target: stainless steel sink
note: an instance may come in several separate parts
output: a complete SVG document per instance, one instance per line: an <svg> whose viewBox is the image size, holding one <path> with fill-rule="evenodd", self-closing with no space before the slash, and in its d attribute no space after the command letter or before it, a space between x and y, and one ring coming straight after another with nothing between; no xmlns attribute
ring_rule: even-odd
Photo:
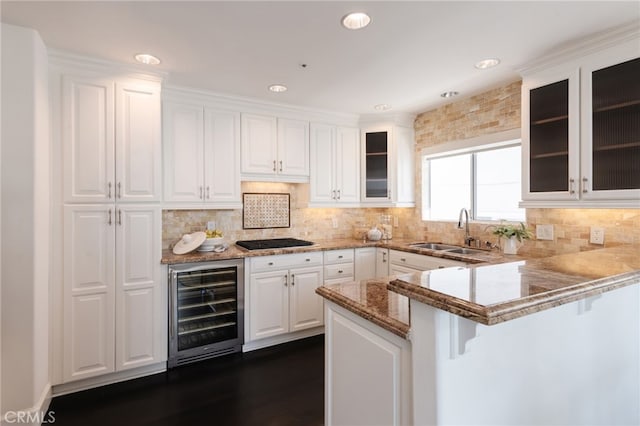
<svg viewBox="0 0 640 426"><path fill-rule="evenodd" d="M486 253L483 251L474 249L466 248L454 248L456 249L446 250L449 253L468 254L481 254Z"/></svg>
<svg viewBox="0 0 640 426"><path fill-rule="evenodd" d="M418 243L414 244L409 245L414 248L422 248L434 250L448 250L446 251L459 248L456 246L448 245L436 243Z"/></svg>

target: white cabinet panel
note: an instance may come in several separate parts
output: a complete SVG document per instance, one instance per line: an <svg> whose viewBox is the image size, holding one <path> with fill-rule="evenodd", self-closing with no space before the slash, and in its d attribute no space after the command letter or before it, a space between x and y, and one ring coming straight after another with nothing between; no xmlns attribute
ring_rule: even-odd
<svg viewBox="0 0 640 426"><path fill-rule="evenodd" d="M354 280L360 280L371 279L376 277L376 247L367 247L365 248L359 248L355 249L355 269Z"/></svg>
<svg viewBox="0 0 640 426"><path fill-rule="evenodd" d="M133 368L151 363L158 360L158 349L161 332L158 328L163 324L159 319L157 313L157 295L160 291L152 286L145 288L139 288L119 291L118 306L116 314L117 323L116 366L118 370Z"/></svg>
<svg viewBox="0 0 640 426"><path fill-rule="evenodd" d="M62 79L62 137L64 149L64 202L108 202L114 195L115 186L114 171L114 83L110 80L66 75Z"/></svg>
<svg viewBox="0 0 640 426"><path fill-rule="evenodd" d="M313 268L303 268L295 269L290 271L291 284L290 293L290 332L296 331L323 325L323 298L316 294L315 290L321 285L323 276L322 267L315 267Z"/></svg>
<svg viewBox="0 0 640 426"><path fill-rule="evenodd" d="M275 117L246 114L242 114L242 130L241 134L242 146L242 173L253 173L274 175L277 171L277 120Z"/></svg>
<svg viewBox="0 0 640 426"><path fill-rule="evenodd" d="M359 154L360 150L359 129L355 128L339 127L324 124L312 123L310 144L311 148L310 185L310 202L318 206L353 206L358 204L360 200L360 163Z"/></svg>
<svg viewBox="0 0 640 426"><path fill-rule="evenodd" d="M159 85L146 86L140 83L116 83L116 100L117 106L116 129L116 199L126 201L160 201L162 180L161 175L160 96Z"/></svg>
<svg viewBox="0 0 640 426"><path fill-rule="evenodd" d="M278 173L283 175L304 176L309 176L309 125L306 121L278 119L277 124L278 134L277 143L278 147L277 151L278 155Z"/></svg>
<svg viewBox="0 0 640 426"><path fill-rule="evenodd" d="M75 295L66 300L70 302L65 311L65 331L69 338L64 350L64 378L68 381L91 377L108 373L114 371L114 321L112 306L113 291L99 293Z"/></svg>
<svg viewBox="0 0 640 426"><path fill-rule="evenodd" d="M205 201L235 203L240 202L241 195L240 182L240 114L232 112L205 109L204 136L204 179L205 191L204 195Z"/></svg>
<svg viewBox="0 0 640 426"><path fill-rule="evenodd" d="M199 106L169 102L164 102L163 124L164 176L164 195L165 201L174 202L202 202L203 184L204 174L202 157L203 153L204 123L203 108Z"/></svg>
<svg viewBox="0 0 640 426"><path fill-rule="evenodd" d="M289 327L289 308L288 271L284 270L257 274L252 274L250 278L250 309L251 315L250 332L251 340L277 335L287 332Z"/></svg>

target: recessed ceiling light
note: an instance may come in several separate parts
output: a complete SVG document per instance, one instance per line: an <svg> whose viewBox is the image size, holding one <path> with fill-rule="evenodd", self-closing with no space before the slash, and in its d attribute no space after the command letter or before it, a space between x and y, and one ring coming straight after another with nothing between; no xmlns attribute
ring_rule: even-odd
<svg viewBox="0 0 640 426"><path fill-rule="evenodd" d="M160 59L150 54L139 53L141 54L135 54L135 59L139 62L144 64L153 65L157 65L161 63Z"/></svg>
<svg viewBox="0 0 640 426"><path fill-rule="evenodd" d="M365 13L361 12L355 12L345 15L342 19L342 25L346 28L352 30L356 30L361 29L367 26L371 22L371 18Z"/></svg>
<svg viewBox="0 0 640 426"><path fill-rule="evenodd" d="M392 108L390 105L386 104L378 104L374 106L374 109L378 111L386 111L391 109Z"/></svg>
<svg viewBox="0 0 640 426"><path fill-rule="evenodd" d="M449 91L441 94L440 96L444 98L449 98L454 97L460 94L456 91Z"/></svg>
<svg viewBox="0 0 640 426"><path fill-rule="evenodd" d="M483 70L486 69L494 67L500 64L500 59L496 58L489 58L480 61L475 64L475 68Z"/></svg>
<svg viewBox="0 0 640 426"><path fill-rule="evenodd" d="M285 85L279 84L272 84L274 85L270 85L268 89L272 92L279 93L287 91L288 89Z"/></svg>

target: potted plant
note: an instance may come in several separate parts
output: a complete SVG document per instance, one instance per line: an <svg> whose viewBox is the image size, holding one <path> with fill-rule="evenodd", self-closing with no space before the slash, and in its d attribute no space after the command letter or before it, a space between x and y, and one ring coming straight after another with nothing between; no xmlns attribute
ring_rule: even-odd
<svg viewBox="0 0 640 426"><path fill-rule="evenodd" d="M516 239L520 244L523 240L530 239L532 236L531 232L526 228L525 224L521 222L519 225L514 225L506 224L498 226L493 232L493 234L506 239L505 243L503 247L503 252L506 254L516 254L518 248L516 243Z"/></svg>

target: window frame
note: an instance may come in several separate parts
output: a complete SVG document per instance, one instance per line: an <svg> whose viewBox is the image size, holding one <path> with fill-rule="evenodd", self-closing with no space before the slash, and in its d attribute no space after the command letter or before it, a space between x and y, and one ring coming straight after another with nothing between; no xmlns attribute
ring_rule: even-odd
<svg viewBox="0 0 640 426"><path fill-rule="evenodd" d="M435 159L450 157L467 154L471 154L470 169L471 198L470 203L471 208L469 220L491 223L498 223L500 219L476 218L477 208L477 160L476 153L518 146L522 147L520 128L507 131L485 135L474 138L448 142L425 148L421 151L422 191L421 220L437 222L448 221L448 219L425 219L425 205L431 206L431 169L429 161ZM524 162L521 157L521 171ZM453 222L457 219L453 218L449 221Z"/></svg>

